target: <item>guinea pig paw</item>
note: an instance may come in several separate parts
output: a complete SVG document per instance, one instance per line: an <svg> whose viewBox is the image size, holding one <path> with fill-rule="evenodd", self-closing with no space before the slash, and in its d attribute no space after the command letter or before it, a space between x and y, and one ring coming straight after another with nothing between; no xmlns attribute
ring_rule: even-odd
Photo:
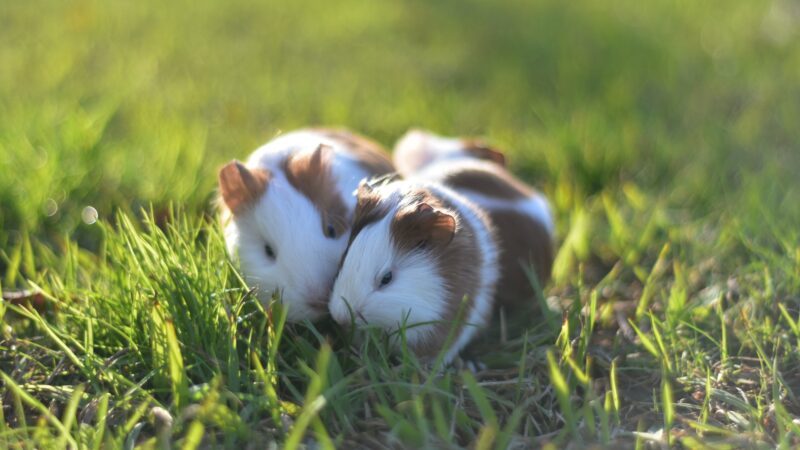
<svg viewBox="0 0 800 450"><path fill-rule="evenodd" d="M487 369L486 365L480 361L476 360L467 360L465 363L467 369L474 374L481 372Z"/></svg>
<svg viewBox="0 0 800 450"><path fill-rule="evenodd" d="M466 356L458 356L452 361L451 365L458 370L466 370L474 374L476 374L487 369L486 365L480 361L472 357Z"/></svg>

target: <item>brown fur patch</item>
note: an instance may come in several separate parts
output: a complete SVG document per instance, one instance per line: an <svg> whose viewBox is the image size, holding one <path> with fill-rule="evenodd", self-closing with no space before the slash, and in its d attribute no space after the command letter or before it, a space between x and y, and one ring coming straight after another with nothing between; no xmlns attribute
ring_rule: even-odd
<svg viewBox="0 0 800 450"><path fill-rule="evenodd" d="M408 252L418 247L435 248L443 248L451 242L454 236L456 228L456 221L453 216L436 209L428 203L421 202L397 212L394 218L391 229L392 237L401 251Z"/></svg>
<svg viewBox="0 0 800 450"><path fill-rule="evenodd" d="M500 249L500 277L496 294L498 305L507 306L518 305L529 302L536 295L523 266L530 268L532 266L541 286L549 280L553 262L555 249L552 238L546 229L541 223L526 215L518 212L505 210L489 211L490 218L494 224Z"/></svg>
<svg viewBox="0 0 800 450"><path fill-rule="evenodd" d="M390 208L389 205L380 206L381 196L373 191L363 180L357 191L357 201L355 209L350 242L351 243L358 234L368 225L380 221L388 212Z"/></svg>
<svg viewBox="0 0 800 450"><path fill-rule="evenodd" d="M534 191L515 179L506 171L502 169L493 171L478 169L468 169L470 168L448 174L442 181L447 185L457 190L462 189L467 189L488 196L500 199L511 200L523 199L533 195Z"/></svg>
<svg viewBox="0 0 800 450"><path fill-rule="evenodd" d="M386 150L378 143L370 139L352 132L348 130L339 128L319 128L313 130L328 138L339 142L349 149L351 153L359 159L360 165L372 175L378 175L393 172L394 168Z"/></svg>
<svg viewBox="0 0 800 450"><path fill-rule="evenodd" d="M271 174L265 169L249 169L239 162L235 160L225 165L219 172L218 177L220 192L224 205L235 215L240 214L253 205L266 190Z"/></svg>
<svg viewBox="0 0 800 450"><path fill-rule="evenodd" d="M427 191L421 191L415 194L420 202L432 206L433 212L423 206L422 211L417 211L417 205L412 205L412 210L399 211L391 226L391 234L397 248L405 252L426 252L435 259L439 274L444 279L448 293L446 300L446 308L440 323L433 325L433 333L410 347L420 358L433 358L440 352L453 326L456 339L464 324L455 322L465 296L468 300L461 314L462 321L466 321L474 305L474 297L478 289L480 280L480 253L477 247L475 232L466 220L457 220L455 232L446 244L442 245L444 236L451 225L442 215L448 215L457 210L445 200L437 198ZM435 231L437 245L419 246L420 236L425 234L420 227L430 227L440 230ZM439 210L450 211L445 214Z"/></svg>
<svg viewBox="0 0 800 450"><path fill-rule="evenodd" d="M335 237L341 236L348 228L350 219L346 205L338 190L335 177L331 167L334 155L333 149L329 146L321 145L312 151L305 151L291 155L285 162L285 170L289 183L311 201L322 216L322 233L327 236L327 225L332 225L335 231Z"/></svg>
<svg viewBox="0 0 800 450"><path fill-rule="evenodd" d="M481 141L476 139L465 139L463 142L465 151L477 158L494 162L502 167L506 167L506 159L504 154L500 151L485 144Z"/></svg>

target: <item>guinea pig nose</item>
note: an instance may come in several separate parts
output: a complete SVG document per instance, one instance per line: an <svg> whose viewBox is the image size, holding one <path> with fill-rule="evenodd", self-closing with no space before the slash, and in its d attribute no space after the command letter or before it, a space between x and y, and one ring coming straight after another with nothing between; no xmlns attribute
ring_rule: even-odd
<svg viewBox="0 0 800 450"><path fill-rule="evenodd" d="M335 318L336 322L342 326L350 326L352 323L350 315L346 315L342 316L341 315Z"/></svg>
<svg viewBox="0 0 800 450"><path fill-rule="evenodd" d="M353 322L356 313L352 310L350 306L347 302L343 300L342 302L332 302L331 307L331 315L338 324L342 326L351 326Z"/></svg>

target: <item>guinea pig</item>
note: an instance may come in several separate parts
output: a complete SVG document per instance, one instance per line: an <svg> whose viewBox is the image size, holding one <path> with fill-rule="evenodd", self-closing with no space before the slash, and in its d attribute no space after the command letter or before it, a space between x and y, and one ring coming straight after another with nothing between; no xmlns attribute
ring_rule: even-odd
<svg viewBox="0 0 800 450"><path fill-rule="evenodd" d="M316 320L326 313L329 295L339 264L348 242L356 200L353 194L361 179L394 171L391 161L384 150L375 142L342 129L303 129L279 136L254 151L245 164L233 160L221 169L218 177L226 244L232 257L238 256L241 271L247 283L256 288L260 300L266 304L275 294L287 308L287 321Z"/></svg>
<svg viewBox="0 0 800 450"><path fill-rule="evenodd" d="M396 181L374 187L364 182L359 186L352 233L335 282L329 305L330 314L339 323L375 326L390 332L404 328L407 347L423 360L431 360L444 350L444 362L450 362L488 322L492 313L494 292L498 276L497 250L491 224L482 210L465 197L440 184ZM452 329L454 339L448 341Z"/></svg>
<svg viewBox="0 0 800 450"><path fill-rule="evenodd" d="M500 256L500 278L496 295L498 306L513 306L527 304L536 294L529 273L531 266L541 288L549 279L555 254L554 241L554 225L549 205L546 199L532 188L514 177L505 167L505 158L502 153L476 140L459 138L449 138L418 130L410 130L394 146L394 164L405 177L426 182L438 182L450 187L476 204L487 213L496 231Z"/></svg>

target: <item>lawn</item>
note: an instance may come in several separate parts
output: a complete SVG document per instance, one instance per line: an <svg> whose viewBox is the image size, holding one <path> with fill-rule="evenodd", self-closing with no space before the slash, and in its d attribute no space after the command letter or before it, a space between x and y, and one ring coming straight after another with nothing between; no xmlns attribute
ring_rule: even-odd
<svg viewBox="0 0 800 450"><path fill-rule="evenodd" d="M0 4L0 288L6 297L27 289L30 298L0 303L0 416L0 448L170 448L357 447L472 448L685 446L786 448L800 446L800 9L793 1L500 1L476 0L197 2L6 0ZM408 354L391 355L382 335L355 336L328 323L283 324L281 310L262 307L246 287L226 254L214 207L217 168L232 158L241 158L277 133L312 124L344 125L390 146L408 127L419 126L444 134L481 136L507 152L512 171L549 196L557 219L558 252L553 278L529 313L489 330L472 351L488 368L475 372L421 364Z"/></svg>

